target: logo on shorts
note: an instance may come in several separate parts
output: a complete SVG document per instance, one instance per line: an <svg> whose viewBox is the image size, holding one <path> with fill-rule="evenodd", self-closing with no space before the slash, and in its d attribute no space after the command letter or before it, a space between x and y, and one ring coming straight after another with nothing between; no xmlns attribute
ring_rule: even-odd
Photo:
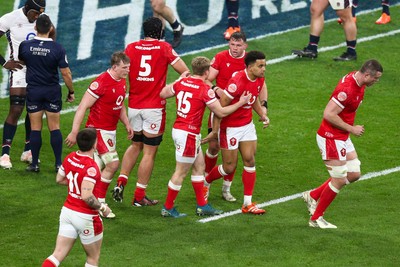
<svg viewBox="0 0 400 267"><path fill-rule="evenodd" d="M235 146L237 142L237 139L236 138L232 138L228 141L230 141L230 145L233 146Z"/></svg>
<svg viewBox="0 0 400 267"><path fill-rule="evenodd" d="M157 124L153 123L150 125L150 127L153 131L157 126Z"/></svg>
<svg viewBox="0 0 400 267"><path fill-rule="evenodd" d="M346 149L344 148L343 147L340 151L342 157L345 157L346 155Z"/></svg>
<svg viewBox="0 0 400 267"><path fill-rule="evenodd" d="M107 142L110 147L113 147L114 146L113 141L114 140L108 139Z"/></svg>
<svg viewBox="0 0 400 267"><path fill-rule="evenodd" d="M91 83L89 87L91 90L95 90L98 89L99 85L97 81L96 81L92 83Z"/></svg>
<svg viewBox="0 0 400 267"><path fill-rule="evenodd" d="M90 230L88 229L84 229L83 232L84 235L89 235L90 234Z"/></svg>

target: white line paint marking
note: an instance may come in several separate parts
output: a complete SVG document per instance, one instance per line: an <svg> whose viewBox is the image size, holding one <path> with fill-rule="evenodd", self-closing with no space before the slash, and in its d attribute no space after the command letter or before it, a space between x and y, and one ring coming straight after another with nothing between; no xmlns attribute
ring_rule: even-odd
<svg viewBox="0 0 400 267"><path fill-rule="evenodd" d="M260 208L286 202L301 197L302 193L299 193L273 200L262 203L256 205ZM384 171L374 172L368 173L362 176L361 175L360 181L363 180L367 180L373 178L390 174L395 172L399 172L400 170L400 166L389 169L383 170ZM239 214L241 214L241 209L240 209L232 211L223 213L223 214L211 217L203 218L205 219L201 219L197 222L206 223L217 220L222 219L231 216Z"/></svg>

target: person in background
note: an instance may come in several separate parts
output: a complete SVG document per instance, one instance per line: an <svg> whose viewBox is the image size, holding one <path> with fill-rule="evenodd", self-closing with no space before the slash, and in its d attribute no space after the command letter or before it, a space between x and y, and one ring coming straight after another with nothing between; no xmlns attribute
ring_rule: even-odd
<svg viewBox="0 0 400 267"><path fill-rule="evenodd" d="M48 15L41 13L37 19L35 28L37 32L37 36L34 39L22 42L19 47L19 60L23 61L27 68L26 77L27 86L26 88L27 98L26 105L31 124L30 142L32 154L32 162L25 170L35 172L39 172L39 155L42 143L42 126L43 115L46 114L48 128L50 132L50 143L52 147L55 158L55 167L56 173L61 163L63 139L60 129L60 112L62 108L62 97L61 86L59 83L59 69L68 90L66 101L70 103L75 100L72 76L68 63L65 49L58 43L49 38L50 33L53 29L52 23Z"/></svg>
<svg viewBox="0 0 400 267"><path fill-rule="evenodd" d="M17 128L17 124L25 106L26 96L26 68L18 59L19 46L22 41L31 39L36 36L35 25L37 19L40 14L44 12L46 5L45 0L27 0L23 7L4 15L0 19L0 37L6 36L11 50L10 59L6 60L3 56L0 55L0 63L5 69L9 70L10 76L9 80L10 82L9 92L10 102L9 112L4 123L2 145L2 151L0 159L0 167L6 169L11 169L12 165L10 157L10 150ZM32 163L32 157L29 140L31 128L28 114L26 114L25 123L25 145L24 150L20 158L22 162Z"/></svg>
<svg viewBox="0 0 400 267"><path fill-rule="evenodd" d="M227 13L228 13L228 26L225 32L224 31L224 36L225 40L229 41L232 34L236 32L240 32L241 30L238 18L239 4L239 0L225 0Z"/></svg>
<svg viewBox="0 0 400 267"><path fill-rule="evenodd" d="M159 39L165 39L165 28L164 30L165 24L165 19L169 23L173 31L173 39L171 43L172 47L176 48L181 44L183 33L184 28L181 23L177 20L170 7L167 6L165 0L150 0L153 11L153 16L158 18L162 20L164 25L163 27L162 34Z"/></svg>
<svg viewBox="0 0 400 267"><path fill-rule="evenodd" d="M377 60L368 60L362 66L360 70L351 72L341 78L331 96L329 101L324 110L322 122L317 132L316 139L322 158L330 176L324 183L317 188L303 193L303 198L311 215L308 226L325 229L338 227L326 221L323 217L326 210L344 186L358 180L361 175L360 166L361 164L354 146L350 138L350 133L358 137L362 136L365 130L363 125L354 125L356 113L363 100L366 87L370 87L381 79L383 68Z"/></svg>
<svg viewBox="0 0 400 267"><path fill-rule="evenodd" d="M79 150L71 153L66 157L57 174L56 180L58 184L64 185L68 186L68 195L60 214L59 226L59 230L54 251L51 255L44 260L41 267L57 267L67 256L71 250L78 236L79 237L86 255L85 267L93 267L98 266L103 235L103 224L98 212L108 215L111 211L109 207L103 203L99 202L95 194L95 189L100 181L100 171L96 163L93 159L97 141L96 130L92 128L87 128L80 131L77 135L76 139Z"/></svg>
<svg viewBox="0 0 400 267"><path fill-rule="evenodd" d="M382 13L379 19L377 20L376 20L375 24L386 24L390 22L391 21L390 12L390 0L381 0L382 12ZM358 6L358 0L353 0L352 5L352 16L354 21L356 22L356 14ZM338 22L340 24L342 24L342 21L339 17Z"/></svg>
<svg viewBox="0 0 400 267"><path fill-rule="evenodd" d="M312 58L313 59L318 57L318 46L324 26L324 12L330 4L342 21L346 40L347 50L340 56L333 58L334 61L349 61L357 59L356 47L357 41L357 29L356 24L352 17L351 10L351 2L347 0L339 0L335 1L331 0L312 0L310 7L311 20L310 25L309 44L302 50L292 50L292 54L302 57Z"/></svg>

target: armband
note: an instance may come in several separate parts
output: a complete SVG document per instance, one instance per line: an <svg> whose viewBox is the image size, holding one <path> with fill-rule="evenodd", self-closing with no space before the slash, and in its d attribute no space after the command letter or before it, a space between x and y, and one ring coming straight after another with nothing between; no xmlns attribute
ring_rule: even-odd
<svg viewBox="0 0 400 267"><path fill-rule="evenodd" d="M4 66L7 61L5 60L3 56L0 55L0 65Z"/></svg>
<svg viewBox="0 0 400 267"><path fill-rule="evenodd" d="M101 205L99 209L101 212L105 212L107 209L107 207L105 203L101 203Z"/></svg>
<svg viewBox="0 0 400 267"><path fill-rule="evenodd" d="M268 109L268 105L267 100L263 100L262 102L261 100L261 106L263 106L267 109Z"/></svg>

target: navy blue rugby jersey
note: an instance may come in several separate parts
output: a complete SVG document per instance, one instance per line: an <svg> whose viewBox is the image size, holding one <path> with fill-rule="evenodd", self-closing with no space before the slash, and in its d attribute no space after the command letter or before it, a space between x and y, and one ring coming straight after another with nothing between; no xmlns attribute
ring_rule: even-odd
<svg viewBox="0 0 400 267"><path fill-rule="evenodd" d="M36 36L34 39L22 42L19 47L19 60L24 61L27 68L26 81L29 86L50 86L59 85L59 73L57 69L69 67L65 50L62 45L54 41L50 38L42 38Z"/></svg>

